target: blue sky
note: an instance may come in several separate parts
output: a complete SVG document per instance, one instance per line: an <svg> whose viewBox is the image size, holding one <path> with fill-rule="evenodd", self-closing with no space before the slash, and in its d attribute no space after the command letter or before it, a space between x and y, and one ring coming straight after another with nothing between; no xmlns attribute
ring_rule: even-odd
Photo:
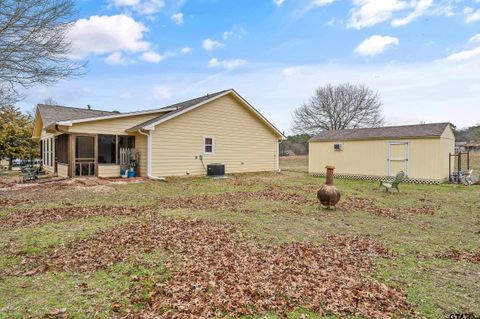
<svg viewBox="0 0 480 319"><path fill-rule="evenodd" d="M223 89L234 88L266 116L281 130L289 134L292 111L308 99L316 87L328 83L363 83L378 91L382 97L384 114L388 124L449 121L460 127L480 123L480 0L222 0L79 0L77 19L69 35L72 45L72 60L88 61L87 72L83 77L60 82L51 87L38 86L27 90L22 106L25 110L49 97L64 105L84 107L88 104L98 109L128 111L160 107L179 101Z"/></svg>

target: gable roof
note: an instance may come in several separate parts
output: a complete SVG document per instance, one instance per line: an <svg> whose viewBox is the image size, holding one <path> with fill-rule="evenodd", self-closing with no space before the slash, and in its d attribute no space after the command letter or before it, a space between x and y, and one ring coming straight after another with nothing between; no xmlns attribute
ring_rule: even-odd
<svg viewBox="0 0 480 319"><path fill-rule="evenodd" d="M175 110L139 124L127 130L128 131L136 131L140 129L149 130L154 130L156 125L160 124L173 118L219 98L228 94L232 94L236 97L263 122L280 137L283 139L285 139L284 135L271 123L259 112L242 97L233 89L229 89L210 94L204 96L179 103L169 106L169 108L177 108Z"/></svg>
<svg viewBox="0 0 480 319"><path fill-rule="evenodd" d="M446 122L444 123L437 123L412 125L396 126L373 128L348 129L340 130L323 131L310 139L311 142L324 141L360 140L400 138L415 138L440 137L448 126L452 124Z"/></svg>
<svg viewBox="0 0 480 319"><path fill-rule="evenodd" d="M96 121L108 119L119 118L146 114L163 113L151 119L125 130L130 132L137 131L141 129L146 130L154 130L155 126L159 124L214 100L228 94L232 94L241 101L242 104L255 114L258 118L281 138L285 139L283 134L251 105L233 89L228 89L174 104L161 108L134 112L124 113L112 112L62 106L41 104L37 105L37 109L43 122L43 129L56 125L70 126L76 123Z"/></svg>
<svg viewBox="0 0 480 319"><path fill-rule="evenodd" d="M128 129L127 131L136 131L139 129L143 129L152 125L156 125L155 123L160 120L165 118L167 115L169 116L177 114L194 106L204 102L212 100L225 93L230 90L224 90L196 98L181 102L165 107L169 109L173 109L170 113L164 114L134 126Z"/></svg>
<svg viewBox="0 0 480 319"><path fill-rule="evenodd" d="M105 111L82 108L67 107L65 106L52 105L38 104L37 109L41 117L43 124L43 129L54 124L61 121L74 120L104 116L111 115L116 113Z"/></svg>

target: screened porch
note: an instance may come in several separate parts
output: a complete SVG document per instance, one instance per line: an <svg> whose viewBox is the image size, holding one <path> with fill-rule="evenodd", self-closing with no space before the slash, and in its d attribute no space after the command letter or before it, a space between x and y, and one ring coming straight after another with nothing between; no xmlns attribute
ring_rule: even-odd
<svg viewBox="0 0 480 319"><path fill-rule="evenodd" d="M135 136L129 135L82 134L62 134L55 137L54 146L55 152L55 171L59 176L68 177L87 177L91 176L104 177L119 177L122 171L129 170L138 171L139 167L139 154L135 148ZM44 152L49 157L50 153Z"/></svg>

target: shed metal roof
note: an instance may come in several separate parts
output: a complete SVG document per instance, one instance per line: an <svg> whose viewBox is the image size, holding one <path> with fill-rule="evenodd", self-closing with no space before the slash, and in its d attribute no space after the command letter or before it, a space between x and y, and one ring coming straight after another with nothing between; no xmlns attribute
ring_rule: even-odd
<svg viewBox="0 0 480 319"><path fill-rule="evenodd" d="M388 139L399 138L415 138L440 137L450 123L447 122L443 123L420 124L414 125L394 126L374 128L367 128L351 129L337 130L323 131L309 140L313 142L326 141L360 140Z"/></svg>

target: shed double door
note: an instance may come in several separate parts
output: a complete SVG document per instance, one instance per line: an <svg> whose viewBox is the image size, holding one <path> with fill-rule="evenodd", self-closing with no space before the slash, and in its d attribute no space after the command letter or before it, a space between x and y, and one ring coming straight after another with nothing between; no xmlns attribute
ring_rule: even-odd
<svg viewBox="0 0 480 319"><path fill-rule="evenodd" d="M409 153L409 142L389 142L387 145L387 176L395 176L398 172L403 171L405 172L405 175L408 175Z"/></svg>

